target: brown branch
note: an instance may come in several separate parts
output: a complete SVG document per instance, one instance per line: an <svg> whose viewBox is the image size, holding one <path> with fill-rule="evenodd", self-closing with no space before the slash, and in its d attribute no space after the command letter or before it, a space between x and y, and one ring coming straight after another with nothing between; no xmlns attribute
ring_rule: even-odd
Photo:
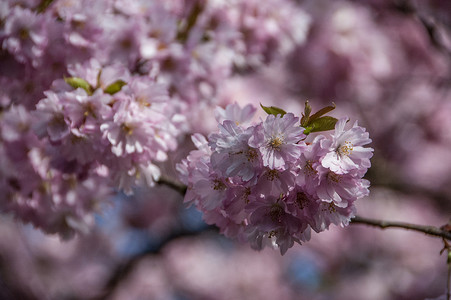
<svg viewBox="0 0 451 300"><path fill-rule="evenodd" d="M165 185L173 189L178 192L183 196L186 194L187 186L172 179L163 176L162 175L156 183L160 185Z"/></svg>
<svg viewBox="0 0 451 300"><path fill-rule="evenodd" d="M431 17L428 18L423 14L417 8L412 1L406 0L398 1L393 4L396 10L403 13L407 15L411 15L415 16L424 28L428 36L431 43L435 48L449 56L451 56L451 51L445 44L440 36L439 30L437 25L438 21Z"/></svg>
<svg viewBox="0 0 451 300"><path fill-rule="evenodd" d="M153 255L159 255L167 245L176 240L181 238L188 237L200 236L204 234L213 233L218 234L218 229L214 226L210 225L198 230L191 230L183 228L174 231L160 241L157 245L150 247L142 252L134 255L120 263L112 270L111 275L106 281L105 285L98 295L89 300L106 300L111 298L124 280L128 278L138 264L144 259Z"/></svg>
<svg viewBox="0 0 451 300"><path fill-rule="evenodd" d="M219 232L215 226L209 226L199 231L191 231L183 228L177 231L177 230L162 240L158 246L147 250L132 257L116 266L112 273L111 277L105 282L105 285L100 294L90 300L100 300L109 299L114 293L117 288L125 278L127 278L141 260L150 255L156 255L161 252L165 245L174 240L181 237L192 236L201 234L207 231L214 232ZM401 222L392 222L380 220L364 218L365 217L356 216L351 220L351 224L363 224L378 227L383 229L392 227L422 232L429 235L443 238L445 240L451 240L451 232L446 230L431 226L425 226ZM173 179L162 176L156 183L160 185L165 185L177 191L182 195L186 194L187 186Z"/></svg>
<svg viewBox="0 0 451 300"><path fill-rule="evenodd" d="M400 228L420 232L424 233L428 235L442 238L451 241L451 231L450 231L432 226L420 225L402 222L395 222L375 219L371 219L359 216L356 216L352 219L350 224L363 224L381 228L381 229L392 228ZM185 195L187 189L186 185L177 182L171 179L165 177L161 177L157 183L160 184L165 185L177 191L182 195Z"/></svg>
<svg viewBox="0 0 451 300"><path fill-rule="evenodd" d="M392 228L400 228L420 232L424 233L427 235L438 237L448 240L451 240L451 232L432 226L427 226L408 223L402 222L395 222L380 220L366 218L358 216L356 216L352 219L350 224L363 224L381 228L381 229Z"/></svg>

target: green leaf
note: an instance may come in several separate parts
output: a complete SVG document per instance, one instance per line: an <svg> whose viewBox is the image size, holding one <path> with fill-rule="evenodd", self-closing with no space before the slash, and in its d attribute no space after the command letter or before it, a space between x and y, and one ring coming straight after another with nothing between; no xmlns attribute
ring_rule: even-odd
<svg viewBox="0 0 451 300"><path fill-rule="evenodd" d="M262 108L266 113L274 115L278 115L280 114L282 116L287 113L282 109L274 106L267 107L260 104Z"/></svg>
<svg viewBox="0 0 451 300"><path fill-rule="evenodd" d="M305 103L304 113L302 115L301 122L300 120L301 126L303 126L304 127L308 125L310 118L310 114L312 110L312 108L307 100Z"/></svg>
<svg viewBox="0 0 451 300"><path fill-rule="evenodd" d="M335 125L338 120L336 118L328 116L324 116L311 121L307 127L305 127L304 134L308 134L313 132L326 131L331 130L335 128Z"/></svg>
<svg viewBox="0 0 451 300"><path fill-rule="evenodd" d="M81 78L77 77L70 77L68 78L64 78L65 82L75 89L80 88L84 89L89 95L92 95L93 90L89 83L85 80Z"/></svg>
<svg viewBox="0 0 451 300"><path fill-rule="evenodd" d="M127 83L121 80L118 80L116 81L105 88L104 92L109 94L112 95L120 91L123 86L127 84Z"/></svg>
<svg viewBox="0 0 451 300"><path fill-rule="evenodd" d="M336 107L335 103L331 103L333 104L330 106L325 107L321 109L317 112L311 116L310 117L309 123L310 123L315 120L326 114L331 111L335 109Z"/></svg>

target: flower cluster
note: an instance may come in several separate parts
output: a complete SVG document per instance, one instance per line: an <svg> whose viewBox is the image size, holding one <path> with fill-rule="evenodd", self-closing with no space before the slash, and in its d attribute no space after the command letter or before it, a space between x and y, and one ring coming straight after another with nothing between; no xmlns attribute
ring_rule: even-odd
<svg viewBox="0 0 451 300"><path fill-rule="evenodd" d="M151 186L160 174L159 168L152 163L167 160L167 152L178 147L176 138L184 126L185 116L175 113L177 102L169 98L167 90L164 85L158 84L148 77L132 75L121 64L103 67L94 59L82 65L76 65L70 68L69 72L72 77L54 82L54 90L45 92L46 98L39 101L35 112L40 121L35 123L38 137L47 137L52 146L58 150L64 161L91 168L105 167L115 186L129 193L132 187L141 182Z"/></svg>
<svg viewBox="0 0 451 300"><path fill-rule="evenodd" d="M201 0L189 1L125 1L121 0L81 1L23 1L9 0L2 3L0 9L0 50L6 59L0 61L0 69L5 68L11 73L0 78L0 82L8 86L4 101L26 103L28 108L33 109L43 91L47 90L50 83L64 75L69 64L82 63L95 57L104 66L118 61L133 72L151 76L170 87L171 95L191 104L208 103L214 101L220 83L236 73L261 66L288 52L305 40L310 19L301 9L289 0L253 1L205 1ZM26 83L30 84L27 89L21 89ZM191 106L184 108L190 110Z"/></svg>
<svg viewBox="0 0 451 300"><path fill-rule="evenodd" d="M26 1L8 0L0 3L0 173L0 191L5 197L0 203L0 210L49 232L69 236L77 231L85 231L93 222L93 215L116 189L130 194L137 185L152 186L162 172L158 164L168 159L168 153L179 148L178 139L196 126L196 113L204 107L213 110L219 83L235 75L245 74L248 69L261 67L304 41L309 22L305 13L289 0L279 1L271 0L263 5L258 1L179 1L125 1L121 0L77 1ZM291 22L278 22L285 19Z"/></svg>
<svg viewBox="0 0 451 300"><path fill-rule="evenodd" d="M0 154L0 189L3 196L0 202L0 211L12 213L16 217L24 222L31 223L49 233L56 233L65 238L69 238L76 232L86 232L94 223L94 213L99 211L101 204L112 192L106 177L101 175L92 168L86 168L86 164L77 164L75 160L71 161L64 161L59 153L44 140L39 140L33 129L33 124L39 121L36 115L30 113L21 105L13 107L2 115L0 122L1 131L0 136L1 141ZM54 127L48 131L57 134L58 125L56 119ZM77 153L78 148L74 147L73 151L82 157L83 153ZM89 159L89 155L84 158Z"/></svg>
<svg viewBox="0 0 451 300"><path fill-rule="evenodd" d="M209 135L208 140L200 134L193 135L193 141L198 150L192 151L187 158L177 165L181 180L188 186L185 202L194 205L204 213L204 218L208 224L216 224L226 236L250 242L253 248L260 249L269 243L278 246L283 255L295 242L300 243L309 239L311 230L318 232L328 229L330 224L346 226L354 214L356 200L368 194L369 182L362 178L369 167L373 149L365 146L371 142L368 133L355 122L350 129L346 129L347 118L337 120L331 117L319 117L330 109L322 110L309 118L310 109L306 109L306 114L302 119L278 109L271 111L267 118L257 123L251 121L255 108L250 106L240 109L235 103L224 109L219 109L217 116L219 131ZM327 135L317 135L309 142L308 133L334 128L334 133Z"/></svg>

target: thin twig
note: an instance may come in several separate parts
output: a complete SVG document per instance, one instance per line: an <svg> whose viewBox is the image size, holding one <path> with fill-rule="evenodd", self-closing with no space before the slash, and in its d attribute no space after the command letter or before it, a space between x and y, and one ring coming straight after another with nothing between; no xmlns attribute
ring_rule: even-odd
<svg viewBox="0 0 451 300"><path fill-rule="evenodd" d="M432 226L427 226L408 223L402 222L395 222L380 220L366 218L358 216L356 216L351 220L351 224L364 224L381 228L381 229L392 228L400 228L424 233L428 235L433 236L440 237L447 240L451 240L451 232Z"/></svg>

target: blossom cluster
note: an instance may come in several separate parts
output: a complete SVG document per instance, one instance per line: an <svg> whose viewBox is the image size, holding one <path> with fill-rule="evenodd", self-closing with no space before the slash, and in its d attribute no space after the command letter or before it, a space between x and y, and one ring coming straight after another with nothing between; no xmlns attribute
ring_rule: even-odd
<svg viewBox="0 0 451 300"><path fill-rule="evenodd" d="M66 1L8 0L0 3L0 173L0 191L4 196L0 204L0 210L46 231L68 237L75 232L86 231L94 222L94 215L116 190L131 194L134 187L141 185L152 186L162 172L158 164L168 159L168 153L179 148L179 140L196 125L194 116L201 108L215 103L219 83L235 75L245 74L247 69L255 69L288 52L305 39L309 21L305 13L290 1L269 1L263 5L257 1L181 1L131 1L113 0L89 1ZM279 22L286 19L292 22Z"/></svg>
<svg viewBox="0 0 451 300"><path fill-rule="evenodd" d="M37 104L35 114L39 116L39 121L35 123L37 136L47 138L52 145L61 155L64 161L83 166L91 165L95 168L106 167L110 178L118 188L131 193L131 188L141 182L150 186L159 178L160 170L151 162L166 161L168 152L178 147L176 138L184 126L185 117L174 112L178 105L169 96L165 86L154 82L148 77L133 75L121 65L113 65L102 68L96 60L91 60L85 64L73 66L69 71L71 77L64 80L56 80L53 85L54 89L45 92L46 97ZM73 89L79 85L84 86Z"/></svg>
<svg viewBox="0 0 451 300"><path fill-rule="evenodd" d="M95 57L103 66L119 62L133 72L155 77L158 82L167 83L172 95L190 103L210 102L215 98L219 83L238 72L243 73L246 69L259 67L288 52L305 40L309 22L308 16L289 0L258 1L205 1L201 0L189 1L178 0L168 1L142 1L104 0L92 2L87 0L75 1L58 0L54 1L25 1L10 0L0 3L0 42L3 59L1 67L8 70L9 75L0 77L2 85L7 86L3 101L5 105L14 102L25 103L29 109L33 109L43 91L47 90L51 82L65 74L68 64L82 63Z"/></svg>
<svg viewBox="0 0 451 300"><path fill-rule="evenodd" d="M181 179L188 187L184 202L194 205L203 212L205 221L210 224L216 224L226 236L243 241L249 241L253 248L260 249L269 244L279 247L283 255L295 242L300 243L309 239L312 230L319 232L329 228L330 224L346 226L355 213L355 201L369 194L369 182L363 177L369 167L373 149L365 146L371 142L368 132L355 122L350 128L346 128L347 117L336 121L334 134L318 134L311 140L307 135L312 129L301 126L302 121L292 113L271 113L263 120L256 122L251 121L256 108L249 105L241 109L237 104L231 104L225 109L218 108L217 118L219 131L208 136L208 140L200 134L193 135L192 139L197 148L190 153L177 167Z"/></svg>

